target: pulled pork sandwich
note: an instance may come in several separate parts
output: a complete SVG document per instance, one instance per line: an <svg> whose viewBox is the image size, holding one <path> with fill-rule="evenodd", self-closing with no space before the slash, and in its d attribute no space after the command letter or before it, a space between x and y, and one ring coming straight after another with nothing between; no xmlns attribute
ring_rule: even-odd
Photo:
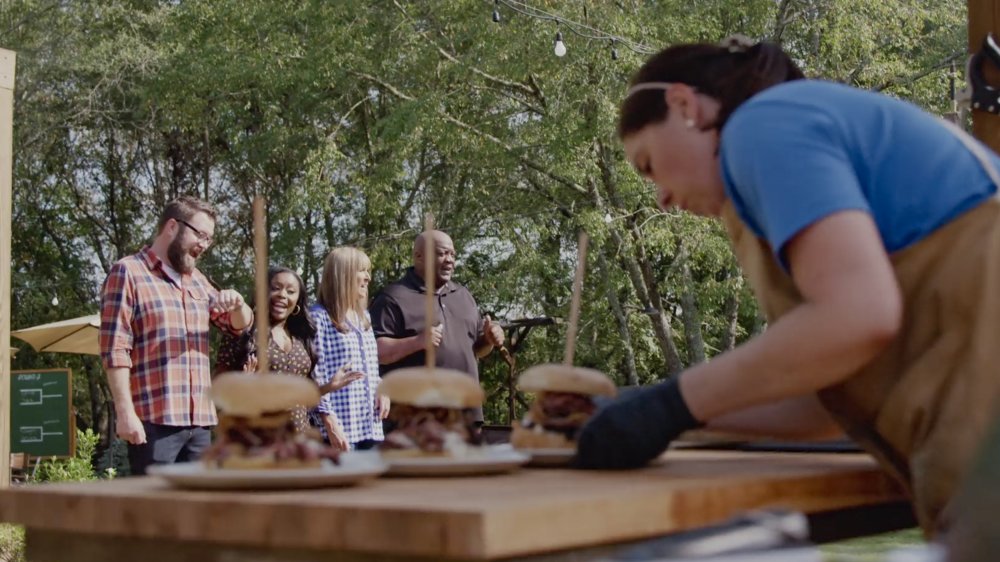
<svg viewBox="0 0 1000 562"><path fill-rule="evenodd" d="M544 364L527 369L519 378L518 385L521 390L536 393L536 398L520 423L512 428L511 443L515 448L528 449L575 449L577 436L580 429L597 409L592 397L599 395L613 397L616 393L616 386L607 376L596 370L557 364Z"/></svg>
<svg viewBox="0 0 1000 562"><path fill-rule="evenodd" d="M315 436L296 431L292 409L297 406L312 407L320 401L319 389L311 379L295 375L234 373L222 373L212 381L211 397L220 410L215 442L202 454L202 462L211 468L239 469L303 468L320 466L325 458L337 463L338 451L324 445Z"/></svg>
<svg viewBox="0 0 1000 562"><path fill-rule="evenodd" d="M461 457L471 452L470 446L478 446L481 440L475 425L475 409L481 405L484 399L484 393L476 380L462 372L446 369L407 368L394 371L383 379L378 390L379 394L388 397L392 405L388 419L397 427L387 435L380 447L382 454L389 457L442 456Z"/></svg>

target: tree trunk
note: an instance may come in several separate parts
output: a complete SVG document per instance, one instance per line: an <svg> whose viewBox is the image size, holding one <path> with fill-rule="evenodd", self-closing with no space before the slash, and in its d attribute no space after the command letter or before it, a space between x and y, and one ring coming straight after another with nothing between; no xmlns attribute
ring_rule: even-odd
<svg viewBox="0 0 1000 562"><path fill-rule="evenodd" d="M637 386L639 382L633 345L627 317L622 307L615 288L610 283L606 283L606 291L612 312L618 324L625 361L626 375L626 384L630 386ZM603 251L597 253L599 269L607 272L608 264ZM606 281L612 277L606 274L602 276Z"/></svg>
<svg viewBox="0 0 1000 562"><path fill-rule="evenodd" d="M210 200L210 181L211 159L211 153L209 129L207 125L203 129L203 164L204 168L203 173L203 198L206 202Z"/></svg>
<svg viewBox="0 0 1000 562"><path fill-rule="evenodd" d="M682 272L683 286L681 290L682 321L684 328L688 352L689 365L705 362L705 349L704 340L701 328L701 318L694 293L693 282L688 265L684 263L681 267Z"/></svg>
<svg viewBox="0 0 1000 562"><path fill-rule="evenodd" d="M723 307L723 314L726 321L726 327L720 340L720 350L724 352L735 348L736 334L738 326L739 301L735 295L731 294L726 297Z"/></svg>
<svg viewBox="0 0 1000 562"><path fill-rule="evenodd" d="M766 320L760 311L758 311L755 317L755 319L751 333L751 337L755 337L761 334L766 330L767 322Z"/></svg>
<svg viewBox="0 0 1000 562"><path fill-rule="evenodd" d="M627 246L617 226L609 225L609 234L618 247L628 251L618 255L644 309L654 311L650 316L650 320L663 354L666 367L665 378L678 374L683 370L683 364L673 339L673 332L666 314L651 265L645 253L641 231L634 222L630 222L628 228L632 244ZM610 210L623 208L618 195L610 163L611 155L610 149L600 142L595 142L598 165L601 171L601 182L607 192L611 202L610 206L604 201L594 181L590 182L590 192L596 205L601 212L606 213Z"/></svg>
<svg viewBox="0 0 1000 562"><path fill-rule="evenodd" d="M107 406L110 402L106 396L101 380L102 376L100 368L95 365L96 361L88 361L85 368L87 377L92 424L94 432L101 436L101 446L109 446L113 433L110 429L110 420Z"/></svg>

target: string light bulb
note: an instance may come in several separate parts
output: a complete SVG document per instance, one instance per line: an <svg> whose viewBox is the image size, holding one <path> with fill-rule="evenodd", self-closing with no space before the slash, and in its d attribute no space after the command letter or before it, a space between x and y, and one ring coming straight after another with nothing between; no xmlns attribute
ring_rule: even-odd
<svg viewBox="0 0 1000 562"><path fill-rule="evenodd" d="M612 60L618 60L618 44L634 52L645 55L653 55L657 50L627 38L606 32L581 22L566 18L558 14L546 11L528 4L522 0L494 0L494 6L493 21L499 23L501 19L498 8L501 4L513 13L548 22L554 22L558 27L560 32L563 29L589 41L612 41ZM565 56L566 46L562 41L561 33L557 33L555 48L559 57ZM584 20L589 17L585 6L583 12Z"/></svg>
<svg viewBox="0 0 1000 562"><path fill-rule="evenodd" d="M562 57L566 55L567 50L566 46L563 41L563 37L561 31L557 31L555 39L554 48L554 52L557 57Z"/></svg>
<svg viewBox="0 0 1000 562"><path fill-rule="evenodd" d="M54 306L58 306L59 304L59 300L57 295L54 295L51 301L51 305Z"/></svg>

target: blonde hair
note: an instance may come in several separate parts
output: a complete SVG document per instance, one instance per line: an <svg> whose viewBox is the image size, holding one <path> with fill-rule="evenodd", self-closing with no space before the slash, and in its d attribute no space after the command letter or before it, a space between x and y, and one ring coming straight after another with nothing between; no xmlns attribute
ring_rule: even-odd
<svg viewBox="0 0 1000 562"><path fill-rule="evenodd" d="M353 310L359 319L362 328L367 329L371 326L366 314L367 300L359 298L356 291L358 273L371 270L371 262L368 256L357 247L341 246L330 251L325 259L320 283L317 294L317 300L326 310L334 326L341 332L345 333L349 331L347 320L349 311Z"/></svg>

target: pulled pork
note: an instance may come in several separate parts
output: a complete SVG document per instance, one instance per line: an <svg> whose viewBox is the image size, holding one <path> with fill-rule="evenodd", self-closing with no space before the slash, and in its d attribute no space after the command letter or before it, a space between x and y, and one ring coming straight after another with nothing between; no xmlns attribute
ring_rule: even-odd
<svg viewBox="0 0 1000 562"><path fill-rule="evenodd" d="M480 437L476 427L473 410L460 410L437 407L425 408L408 405L394 404L390 412L389 419L397 424L395 429L386 436L379 448L386 449L419 449L426 452L439 453L444 451L448 434L457 434L463 442L473 445L480 445Z"/></svg>
<svg viewBox="0 0 1000 562"><path fill-rule="evenodd" d="M563 392L542 392L535 400L523 422L524 427L530 428L540 424L545 430L564 434L569 440L574 440L579 430L597 409L590 396L575 393Z"/></svg>
<svg viewBox="0 0 1000 562"><path fill-rule="evenodd" d="M296 431L295 422L289 418L286 423L267 423L259 425L249 418L222 415L214 443L202 455L203 461L219 464L229 456L252 457L270 457L277 461L294 459L304 461L311 461L321 458L326 458L338 464L339 452L309 438L304 434ZM273 416L287 415L284 412ZM266 413L263 419L268 419Z"/></svg>

